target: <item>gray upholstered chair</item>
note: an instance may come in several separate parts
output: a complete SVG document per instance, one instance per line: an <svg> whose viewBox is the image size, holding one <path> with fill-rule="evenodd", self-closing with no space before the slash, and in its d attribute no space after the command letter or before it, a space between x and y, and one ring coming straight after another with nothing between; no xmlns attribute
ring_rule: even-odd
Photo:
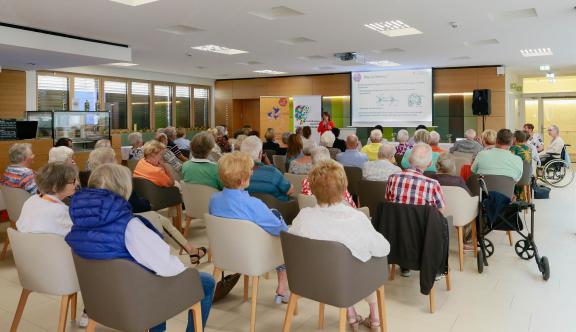
<svg viewBox="0 0 576 332"><path fill-rule="evenodd" d="M185 223L183 235L187 238L191 220L202 220L205 214L209 212L209 204L211 196L218 191L217 189L204 185L182 182L181 185L182 196L185 207L186 225Z"/></svg>
<svg viewBox="0 0 576 332"><path fill-rule="evenodd" d="M129 159L126 161L126 165L130 170L133 173L139 161L140 160L133 159Z"/></svg>
<svg viewBox="0 0 576 332"><path fill-rule="evenodd" d="M176 276L170 277L162 277L148 271L135 263L123 259L105 260L88 260L72 254L86 310L89 314L90 320L86 332L93 332L97 323L122 331L135 332L145 331L188 309L192 309L193 313L195 331L202 331L202 323L200 302L204 294L198 271L194 269L188 269Z"/></svg>
<svg viewBox="0 0 576 332"><path fill-rule="evenodd" d="M173 218L174 225L178 230L182 231L182 196L179 189L175 186L171 187L161 187L156 185L150 181L142 178L133 177L133 190L139 196L146 199L150 202L152 210L156 211L168 208L175 208L176 214Z"/></svg>
<svg viewBox="0 0 576 332"><path fill-rule="evenodd" d="M298 299L302 297L319 302L319 328L324 328L324 305L328 304L339 308L340 315L339 328L341 332L346 331L346 309L360 301L375 291L378 298L379 316L381 324L380 331L386 331L387 327L385 309L384 286L388 273L387 257L373 258L365 263L355 258L343 244L337 242L314 240L282 232L281 237L282 247L291 293L284 323L283 331L289 331ZM353 284L349 280L354 280Z"/></svg>
<svg viewBox="0 0 576 332"><path fill-rule="evenodd" d="M272 161L274 166L281 172L284 173L286 173L286 155L273 155Z"/></svg>
<svg viewBox="0 0 576 332"><path fill-rule="evenodd" d="M523 173L521 178L516 184L516 186L522 187L522 197L521 198L525 201L529 203L531 200L531 191L532 169L532 164L531 160L529 161L523 161Z"/></svg>
<svg viewBox="0 0 576 332"><path fill-rule="evenodd" d="M387 185L387 181L370 181L363 179L359 181L358 188L358 196L359 206L364 207L368 207L373 214L377 207L380 202L385 201L385 197Z"/></svg>
<svg viewBox="0 0 576 332"><path fill-rule="evenodd" d="M307 177L307 175L302 175L289 173L285 173L284 176L292 185L294 189L294 196L295 196L301 193L302 189L302 183L303 179Z"/></svg>
<svg viewBox="0 0 576 332"><path fill-rule="evenodd" d="M261 193L250 193L250 195L257 198L261 200L271 209L273 208L279 211L283 217L286 224L290 225L299 212L298 200L281 201L269 194Z"/></svg>
<svg viewBox="0 0 576 332"><path fill-rule="evenodd" d="M344 169L347 177L348 183L348 190L350 194L354 196L358 195L359 189L359 181L362 180L362 169L358 167L344 166Z"/></svg>
<svg viewBox="0 0 576 332"><path fill-rule="evenodd" d="M10 187L0 184L0 191L2 195L5 207L7 211L10 222L10 228L16 229L15 223L19 218L22 208L26 200L32 195L23 189ZM0 261L4 259L7 253L9 243L9 239L10 238L6 237L0 257Z"/></svg>

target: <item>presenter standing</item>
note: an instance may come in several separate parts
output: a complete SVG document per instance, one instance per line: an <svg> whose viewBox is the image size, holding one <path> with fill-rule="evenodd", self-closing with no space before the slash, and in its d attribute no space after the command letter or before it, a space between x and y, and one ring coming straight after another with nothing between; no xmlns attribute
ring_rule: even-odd
<svg viewBox="0 0 576 332"><path fill-rule="evenodd" d="M331 131L331 129L336 127L335 126L333 122L332 122L330 118L330 114L327 112L323 112L322 119L322 120L319 124L317 131L319 132L320 136L325 132L327 131Z"/></svg>

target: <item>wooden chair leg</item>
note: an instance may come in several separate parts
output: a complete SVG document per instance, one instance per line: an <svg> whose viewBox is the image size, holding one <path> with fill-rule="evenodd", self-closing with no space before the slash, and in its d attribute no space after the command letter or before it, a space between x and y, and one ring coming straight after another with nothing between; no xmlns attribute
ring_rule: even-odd
<svg viewBox="0 0 576 332"><path fill-rule="evenodd" d="M446 287L449 292L451 289L451 271L449 266L448 265L448 269L445 279L446 277Z"/></svg>
<svg viewBox="0 0 576 332"><path fill-rule="evenodd" d="M294 314L295 307L299 296L291 292L290 296L289 301L286 312L283 328L282 332L286 332L290 331L292 321Z"/></svg>
<svg viewBox="0 0 576 332"><path fill-rule="evenodd" d="M75 293L70 296L70 311L71 321L75 321L77 316L77 293Z"/></svg>
<svg viewBox="0 0 576 332"><path fill-rule="evenodd" d="M378 288L376 292L377 294L378 307L378 311L380 322L380 332L386 332L387 330L387 322L386 313L385 296L384 287L382 284L382 286Z"/></svg>
<svg viewBox="0 0 576 332"><path fill-rule="evenodd" d="M208 262L211 263L212 261L212 253L211 248L208 248Z"/></svg>
<svg viewBox="0 0 576 332"><path fill-rule="evenodd" d="M389 280L394 280L396 272L396 266L395 264L391 264L391 267L389 275Z"/></svg>
<svg viewBox="0 0 576 332"><path fill-rule="evenodd" d="M95 331L96 323L93 319L89 319L88 324L86 330L86 332L93 332Z"/></svg>
<svg viewBox="0 0 576 332"><path fill-rule="evenodd" d="M507 231L507 233L509 241L509 245L512 246L513 246L512 232L511 231Z"/></svg>
<svg viewBox="0 0 576 332"><path fill-rule="evenodd" d="M268 272L267 271L264 275L264 279L268 280L270 277L270 273Z"/></svg>
<svg viewBox="0 0 576 332"><path fill-rule="evenodd" d="M319 303L319 314L318 329L324 329L325 327L325 304L323 303Z"/></svg>
<svg viewBox="0 0 576 332"><path fill-rule="evenodd" d="M192 218L188 216L186 216L185 219L185 225L183 230L183 234L184 238L188 239L189 229L191 222ZM181 210L181 207L180 208Z"/></svg>
<svg viewBox="0 0 576 332"><path fill-rule="evenodd" d="M9 244L9 240L8 237L6 237L1 254L0 255L0 261L5 259L5 258L7 254Z"/></svg>
<svg viewBox="0 0 576 332"><path fill-rule="evenodd" d="M435 287L433 287L430 291L429 297L429 301L430 313L434 313L435 311Z"/></svg>
<svg viewBox="0 0 576 332"><path fill-rule="evenodd" d="M459 261L460 271L463 271L464 259L464 246L463 227L461 226L456 226L458 238Z"/></svg>
<svg viewBox="0 0 576 332"><path fill-rule="evenodd" d="M259 276L253 276L252 279L252 286L251 303L251 307L250 328L250 332L255 332L256 318L256 313L257 299L259 280Z"/></svg>
<svg viewBox="0 0 576 332"><path fill-rule="evenodd" d="M247 275L245 275L243 276L244 288L243 300L244 302L248 301L249 283L249 278L251 278Z"/></svg>
<svg viewBox="0 0 576 332"><path fill-rule="evenodd" d="M66 295L61 297L60 313L59 322L58 332L64 332L66 328L67 319L68 307L70 300L71 295Z"/></svg>
<svg viewBox="0 0 576 332"><path fill-rule="evenodd" d="M16 332L23 313L28 297L31 292L32 291L23 288L21 294L17 309L14 315L13 321L11 327L10 332Z"/></svg>
<svg viewBox="0 0 576 332"><path fill-rule="evenodd" d="M344 332L346 331L347 315L347 309L345 308L340 308L339 311L339 332Z"/></svg>
<svg viewBox="0 0 576 332"><path fill-rule="evenodd" d="M203 324L202 319L201 306L200 302L198 302L191 307L193 317L194 331L197 331L202 332L203 330Z"/></svg>
<svg viewBox="0 0 576 332"><path fill-rule="evenodd" d="M220 282L222 270L216 267L214 267L213 272L213 278L214 278L216 283Z"/></svg>
<svg viewBox="0 0 576 332"><path fill-rule="evenodd" d="M471 231L472 245L473 245L474 257L476 257L478 253L478 245L477 236L476 221L474 218L471 223L472 227Z"/></svg>

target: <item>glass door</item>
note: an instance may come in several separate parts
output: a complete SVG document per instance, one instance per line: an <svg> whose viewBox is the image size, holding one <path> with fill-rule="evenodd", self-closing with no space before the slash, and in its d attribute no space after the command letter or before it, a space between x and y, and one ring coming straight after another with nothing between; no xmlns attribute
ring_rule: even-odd
<svg viewBox="0 0 576 332"><path fill-rule="evenodd" d="M566 144L573 145L567 149L573 161L576 153L576 97L571 97L569 98L542 98L543 132L546 135L543 135L545 146L548 146L551 140L550 136L546 132L546 128L552 125L555 125L559 127L561 136Z"/></svg>

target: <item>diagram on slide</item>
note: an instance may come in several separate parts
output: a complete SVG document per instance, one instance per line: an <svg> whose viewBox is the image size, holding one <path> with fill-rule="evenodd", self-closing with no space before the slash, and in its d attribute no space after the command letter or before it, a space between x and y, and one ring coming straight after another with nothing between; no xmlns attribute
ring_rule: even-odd
<svg viewBox="0 0 576 332"><path fill-rule="evenodd" d="M379 95L375 97L377 98L377 100L376 104L379 106L397 106L400 100L393 96L389 96Z"/></svg>
<svg viewBox="0 0 576 332"><path fill-rule="evenodd" d="M408 106L411 107L422 107L424 102L424 96L420 95L420 94L413 93L408 96Z"/></svg>

